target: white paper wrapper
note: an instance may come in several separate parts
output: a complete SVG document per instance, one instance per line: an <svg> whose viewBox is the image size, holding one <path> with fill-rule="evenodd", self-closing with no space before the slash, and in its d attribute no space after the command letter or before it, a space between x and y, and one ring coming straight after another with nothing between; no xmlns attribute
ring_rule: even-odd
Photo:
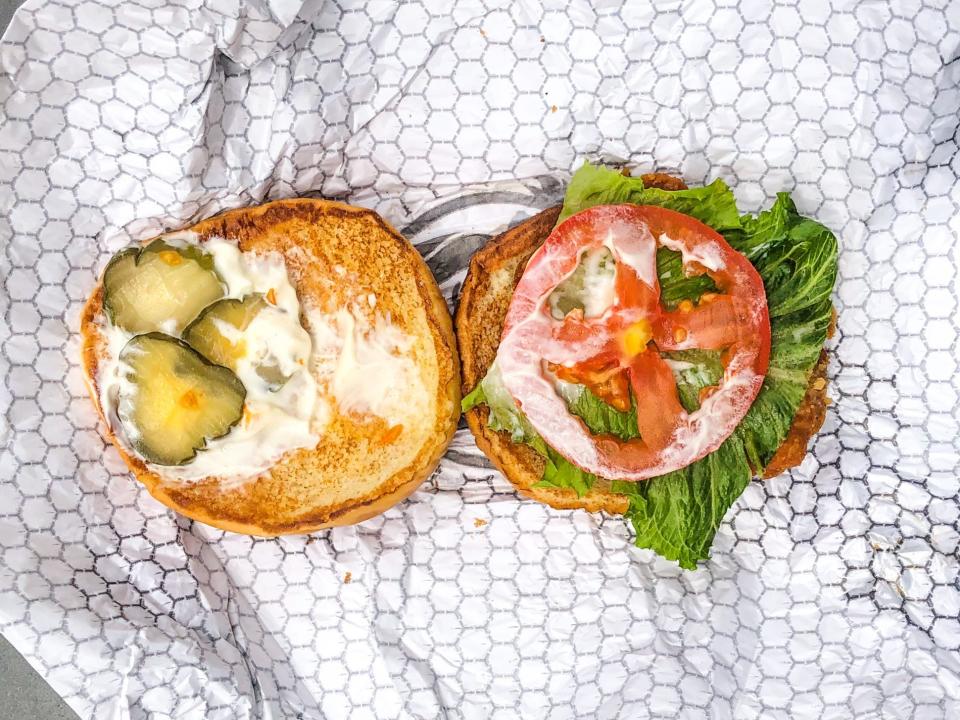
<svg viewBox="0 0 960 720"><path fill-rule="evenodd" d="M98 718L615 718L954 718L960 716L958 332L958 152L960 5L936 0L889 4L694 0L680 3L490 2L193 2L82 3L32 0L17 14L0 47L0 275L0 629L83 717ZM358 527L268 541L228 534L173 516L135 483L103 436L79 376L78 312L111 250L230 207L309 192L374 206L419 243L451 300L470 254L490 233L561 198L563 181L584 156L676 171L694 185L721 176L733 185L743 210L757 210L782 189L840 237L839 326L830 368L835 403L805 462L787 476L750 486L719 531L710 562L689 573L634 547L622 519L557 511L517 498L461 429L438 474L407 502Z"/></svg>

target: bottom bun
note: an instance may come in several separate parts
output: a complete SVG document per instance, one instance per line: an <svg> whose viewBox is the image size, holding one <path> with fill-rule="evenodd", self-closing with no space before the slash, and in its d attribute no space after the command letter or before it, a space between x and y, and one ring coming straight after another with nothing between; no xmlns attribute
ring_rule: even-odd
<svg viewBox="0 0 960 720"><path fill-rule="evenodd" d="M459 369L450 316L436 283L416 249L374 212L334 202L302 199L280 201L224 213L192 226L200 242L216 237L234 240L243 251L281 253L302 305L323 308L342 306L352 298L375 294L377 312L387 315L412 341L411 352L427 396L421 399L425 410L397 439L386 438L384 421L373 416L359 417L334 412L316 447L287 452L266 472L250 480L212 477L187 482L161 477L131 453L104 417L108 435L131 470L157 500L188 517L225 530L263 536L301 533L358 522L379 514L411 494L436 467L456 429L459 413ZM84 370L92 398L103 417L96 371L106 352L101 286L97 287L84 310L81 322Z"/></svg>

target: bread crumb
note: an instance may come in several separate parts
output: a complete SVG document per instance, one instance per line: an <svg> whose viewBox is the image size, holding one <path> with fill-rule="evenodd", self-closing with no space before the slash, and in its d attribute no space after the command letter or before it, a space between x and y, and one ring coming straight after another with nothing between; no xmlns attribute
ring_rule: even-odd
<svg viewBox="0 0 960 720"><path fill-rule="evenodd" d="M486 32L482 29L484 28L480 28L479 31L482 37L486 37Z"/></svg>
<svg viewBox="0 0 960 720"><path fill-rule="evenodd" d="M474 527L479 528L484 526L487 524L487 520L480 518L475 518L474 521Z"/></svg>
<svg viewBox="0 0 960 720"><path fill-rule="evenodd" d="M344 584L348 584L351 582L352 578L352 572L348 571L347 571L344 576L343 580Z"/></svg>
<svg viewBox="0 0 960 720"><path fill-rule="evenodd" d="M551 110L552 113L556 113L558 110L558 109L557 105L552 105Z"/></svg>

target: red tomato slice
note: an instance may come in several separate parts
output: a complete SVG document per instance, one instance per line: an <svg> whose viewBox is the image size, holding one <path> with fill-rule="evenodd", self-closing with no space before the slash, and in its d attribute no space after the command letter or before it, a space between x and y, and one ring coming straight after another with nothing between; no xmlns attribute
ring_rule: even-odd
<svg viewBox="0 0 960 720"><path fill-rule="evenodd" d="M608 479L642 480L685 467L718 448L742 420L762 386L769 359L771 328L763 283L755 268L714 230L685 214L652 206L618 205L594 207L572 216L558 226L529 261L509 306L497 359L507 389L544 440L578 467ZM616 262L612 304L593 318L575 310L559 321L551 313L549 294L575 271L585 252L607 248ZM594 436L568 408L556 390L556 378L587 384L603 399L622 410L630 405L629 387L635 399L641 438L624 442L613 436ZM659 352L696 348L721 350L725 376L719 385L702 394L700 409L688 414L680 403L673 373ZM662 307L655 261L658 245L680 252L687 275L706 273L720 290L670 311Z"/></svg>

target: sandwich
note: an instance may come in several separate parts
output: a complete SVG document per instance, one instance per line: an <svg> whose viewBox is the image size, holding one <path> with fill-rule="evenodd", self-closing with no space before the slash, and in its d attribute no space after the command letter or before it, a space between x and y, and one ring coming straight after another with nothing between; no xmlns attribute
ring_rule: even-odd
<svg viewBox="0 0 960 720"><path fill-rule="evenodd" d="M658 173L635 177L586 163L572 178L561 206L550 208L496 237L473 256L463 285L455 322L462 365L463 411L480 448L521 494L560 509L581 509L625 515L632 523L638 544L690 570L707 557L718 525L752 478L769 478L800 464L826 415L828 356L824 346L836 322L831 297L837 273L837 241L828 228L799 214L788 193L780 193L770 209L755 215L741 215L730 188L719 179L703 187L689 188L678 178Z"/></svg>
<svg viewBox="0 0 960 720"><path fill-rule="evenodd" d="M264 536L306 532L360 521L384 511L413 492L435 468L455 431L460 413L459 368L449 311L432 276L414 247L373 211L321 200L298 199L231 211L114 254L81 314L82 362L91 397L103 420L106 434L137 479L161 502L184 515L225 530Z"/></svg>

